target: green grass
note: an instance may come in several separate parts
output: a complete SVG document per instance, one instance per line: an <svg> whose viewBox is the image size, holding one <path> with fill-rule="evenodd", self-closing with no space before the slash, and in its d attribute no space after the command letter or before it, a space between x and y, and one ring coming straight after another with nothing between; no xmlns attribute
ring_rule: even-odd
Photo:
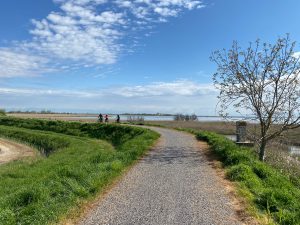
<svg viewBox="0 0 300 225"><path fill-rule="evenodd" d="M248 201L255 205L259 211L266 214L273 219L275 223L285 225L300 224L300 190L296 182L278 170L258 160L258 159L254 151L248 148L242 148L236 145L231 141L220 135L213 133L196 131L195 134L198 139L208 142L212 149L219 157L227 171L227 175L230 180L237 182L244 193L248 193L247 195Z"/></svg>
<svg viewBox="0 0 300 225"><path fill-rule="evenodd" d="M0 127L0 136L20 141L31 145L40 150L51 149L46 157L38 157L31 160L16 161L0 166L0 224L10 225L15 224L50 224L58 222L69 212L80 205L84 200L89 199L96 195L109 185L115 178L119 176L152 145L159 135L149 130L132 127L114 126L101 126L93 124L67 123L68 122L50 123L52 121L24 120L19 121L11 120L5 120ZM73 135L62 134L71 132ZM52 131L42 131L43 129Z"/></svg>
<svg viewBox="0 0 300 225"><path fill-rule="evenodd" d="M36 148L42 153L47 156L49 155L56 150L62 148L67 147L71 144L70 143L69 139L62 136L59 136L56 134L47 133L43 132L38 132L40 133L35 132L33 136L33 134L31 130L16 128L9 127L0 125L0 136L16 140L19 142L23 142Z"/></svg>
<svg viewBox="0 0 300 225"><path fill-rule="evenodd" d="M0 117L0 125L10 126L30 129L34 130L49 131L70 135L77 136L82 136L100 139L108 141L112 143L116 147L120 146L127 141L143 133L145 129L137 128L133 128L128 126L124 126L116 124L110 124L88 123L73 122L59 121L46 120L32 119L25 119L13 117Z"/></svg>

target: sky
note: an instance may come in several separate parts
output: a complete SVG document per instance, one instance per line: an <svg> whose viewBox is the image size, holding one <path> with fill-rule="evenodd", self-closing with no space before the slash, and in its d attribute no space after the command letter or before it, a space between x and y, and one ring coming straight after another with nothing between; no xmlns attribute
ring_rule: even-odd
<svg viewBox="0 0 300 225"><path fill-rule="evenodd" d="M0 108L8 110L49 110L57 112L128 113L195 113L199 115L217 115L217 100L218 90L213 86L212 76L216 69L216 65L208 59L212 52L223 48L228 49L235 39L243 48L258 38L264 42L274 43L277 38L289 33L292 40L297 41L296 49L299 49L300 37L299 21L300 0L294 0L138 0L25 0L0 0Z"/></svg>

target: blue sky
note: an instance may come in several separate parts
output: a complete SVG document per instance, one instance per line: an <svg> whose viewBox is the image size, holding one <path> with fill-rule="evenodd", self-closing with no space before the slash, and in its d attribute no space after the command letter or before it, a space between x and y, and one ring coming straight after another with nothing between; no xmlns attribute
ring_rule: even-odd
<svg viewBox="0 0 300 225"><path fill-rule="evenodd" d="M212 51L224 48L229 48L233 40L237 40L243 47L259 38L263 41L272 43L280 36L290 33L292 40L300 41L300 31L298 22L298 12L300 8L300 0L267 0L263 1L255 0L248 1L234 0L115 0L1 0L0 5L0 108L11 110L49 109L54 111L73 112L103 112L194 113L202 115L216 115L217 93L210 80L217 67L208 59Z"/></svg>

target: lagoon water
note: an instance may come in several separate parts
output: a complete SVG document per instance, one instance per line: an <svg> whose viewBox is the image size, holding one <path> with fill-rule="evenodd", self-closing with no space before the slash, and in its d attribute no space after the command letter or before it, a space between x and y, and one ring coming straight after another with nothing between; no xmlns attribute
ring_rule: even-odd
<svg viewBox="0 0 300 225"><path fill-rule="evenodd" d="M300 147L298 146L289 146L289 150L290 154L295 155L300 155Z"/></svg>
<svg viewBox="0 0 300 225"><path fill-rule="evenodd" d="M172 121L174 120L174 116L151 116L129 115L120 115L121 122L122 121L127 121L130 116L132 117L130 118L143 118L145 122L146 121ZM232 117L226 120L222 117L216 116L198 116L198 121L234 121L243 120L243 118L241 117ZM97 116L83 116L81 117L77 116L75 117L71 117L69 118L76 119L93 119L97 120ZM109 115L109 119L112 120L116 120L116 115Z"/></svg>
<svg viewBox="0 0 300 225"><path fill-rule="evenodd" d="M232 141L236 142L237 138L235 134L231 134L233 135L224 135L225 137Z"/></svg>
<svg viewBox="0 0 300 225"><path fill-rule="evenodd" d="M300 156L300 146L296 146L290 145L289 147L288 145L288 150L290 154L296 156ZM235 142L236 142L236 135L224 135L225 137Z"/></svg>

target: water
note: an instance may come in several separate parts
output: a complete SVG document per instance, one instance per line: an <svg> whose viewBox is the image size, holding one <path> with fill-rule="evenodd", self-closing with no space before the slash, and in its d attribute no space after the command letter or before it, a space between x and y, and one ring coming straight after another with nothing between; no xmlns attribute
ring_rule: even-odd
<svg viewBox="0 0 300 225"><path fill-rule="evenodd" d="M300 146L295 146L292 145L288 146L288 148L290 155L295 155L300 156ZM236 135L224 135L225 137L232 141L236 142Z"/></svg>
<svg viewBox="0 0 300 225"><path fill-rule="evenodd" d="M292 155L300 155L300 147L298 146L289 146L289 153Z"/></svg>
<svg viewBox="0 0 300 225"><path fill-rule="evenodd" d="M236 135L224 135L225 137L232 141L236 142L237 138Z"/></svg>
<svg viewBox="0 0 300 225"><path fill-rule="evenodd" d="M147 116L134 115L130 115L133 117L137 118L137 117L145 119L143 120L146 121L172 121L174 120L174 116L151 116L145 115ZM213 116L198 116L198 121L221 121L236 121L244 119L241 117L233 117L229 119L225 120L223 117ZM76 116L74 117L70 117L68 118L77 119L93 119L97 120L99 118L96 116L86 116L78 117L80 116ZM127 115L120 115L121 122L122 121L127 121L127 120L129 116ZM109 118L109 120L116 120L116 115L110 115Z"/></svg>

